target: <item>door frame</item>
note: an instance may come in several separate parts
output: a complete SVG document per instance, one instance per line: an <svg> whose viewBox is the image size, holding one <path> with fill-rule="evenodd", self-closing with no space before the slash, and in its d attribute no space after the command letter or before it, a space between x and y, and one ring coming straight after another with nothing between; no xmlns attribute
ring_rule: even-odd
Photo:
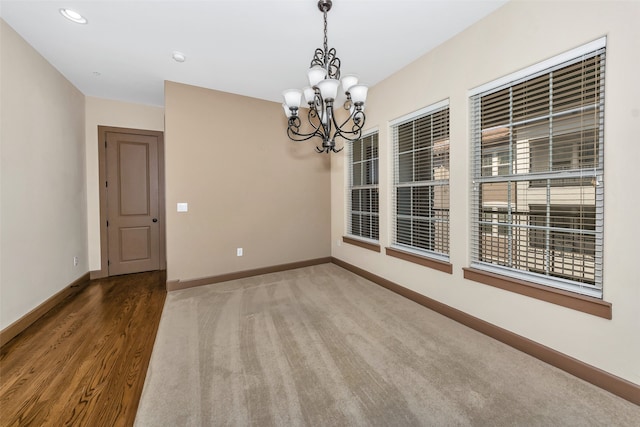
<svg viewBox="0 0 640 427"><path fill-rule="evenodd" d="M164 134L162 131L157 131L125 128L105 126L98 125L98 134L99 174L100 234L100 250L101 266L100 270L95 271L91 278L101 278L109 276L108 259L107 208L107 189L106 185L107 177L107 166L106 141L108 132L124 133L158 137L158 219L160 223L159 232L160 270L166 270L166 242L165 187Z"/></svg>

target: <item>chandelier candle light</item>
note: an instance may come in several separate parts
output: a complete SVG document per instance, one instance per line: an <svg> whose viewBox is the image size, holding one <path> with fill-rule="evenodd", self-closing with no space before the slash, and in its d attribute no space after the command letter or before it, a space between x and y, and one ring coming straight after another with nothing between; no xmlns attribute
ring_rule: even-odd
<svg viewBox="0 0 640 427"><path fill-rule="evenodd" d="M360 138L365 121L364 106L368 89L366 85L359 85L357 76L351 75L346 75L340 78L340 60L336 55L335 48L328 49L327 28L327 14L332 5L332 0L318 0L318 7L324 16L324 49L316 49L308 71L308 78L310 86L302 90L292 89L282 92L285 100L283 107L288 120L287 134L292 141L305 141L315 137L322 139L322 148L316 146L316 152L337 153L343 149L336 149L335 139L340 137L349 141L355 141ZM334 113L333 106L338 94L340 84L346 98L343 107L347 112L345 120L339 124L339 120ZM301 122L299 114L303 95L308 107L307 117L310 127L310 132L306 133L300 130Z"/></svg>

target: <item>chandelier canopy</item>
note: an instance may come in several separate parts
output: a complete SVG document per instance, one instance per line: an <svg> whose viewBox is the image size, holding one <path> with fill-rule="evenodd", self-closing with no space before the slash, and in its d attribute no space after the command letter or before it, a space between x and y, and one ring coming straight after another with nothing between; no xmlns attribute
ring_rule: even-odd
<svg viewBox="0 0 640 427"><path fill-rule="evenodd" d="M287 134L292 141L305 141L315 137L322 139L322 147L316 146L316 152L321 153L340 152L342 148L336 150L336 138L340 137L349 141L354 141L360 138L365 121L364 106L368 90L367 86L358 84L358 77L354 75L346 75L341 78L340 60L336 55L335 48L328 49L327 24L327 14L332 5L332 0L318 0L318 7L324 16L324 40L323 49L316 49L308 71L309 86L302 90L292 89L282 92L285 100L283 107L288 120ZM307 117L308 125L301 129L302 124L300 107L303 95L308 107ZM343 98L342 94L346 99L343 105L345 112L336 115L334 111L334 103L338 97ZM341 85L343 94L338 93Z"/></svg>

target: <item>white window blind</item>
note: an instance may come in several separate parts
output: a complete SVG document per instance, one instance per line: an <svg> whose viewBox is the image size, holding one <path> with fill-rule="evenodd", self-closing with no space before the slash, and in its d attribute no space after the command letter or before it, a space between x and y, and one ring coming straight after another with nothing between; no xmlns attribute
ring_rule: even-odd
<svg viewBox="0 0 640 427"><path fill-rule="evenodd" d="M348 208L347 223L347 231L349 235L376 241L379 239L379 206L378 183L378 133L374 132L356 141L348 143L347 148L348 162L348 179L347 204Z"/></svg>
<svg viewBox="0 0 640 427"><path fill-rule="evenodd" d="M392 246L433 257L448 260L449 252L449 111L448 100L391 122L392 127L394 154L393 200L394 204L393 219Z"/></svg>
<svg viewBox="0 0 640 427"><path fill-rule="evenodd" d="M474 94L470 99L471 118L472 162L472 266L555 287L597 297L602 297L603 197L603 145L605 53L604 39L600 47L514 81Z"/></svg>

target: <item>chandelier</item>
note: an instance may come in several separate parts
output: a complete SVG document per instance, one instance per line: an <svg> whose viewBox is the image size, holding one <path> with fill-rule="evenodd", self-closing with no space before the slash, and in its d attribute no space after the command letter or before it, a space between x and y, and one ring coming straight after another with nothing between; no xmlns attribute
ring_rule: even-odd
<svg viewBox="0 0 640 427"><path fill-rule="evenodd" d="M282 92L285 100L283 107L288 120L287 136L294 141L305 141L318 136L322 141L322 147L316 146L316 152L321 153L340 152L342 148L336 150L336 138L340 137L349 141L355 141L360 138L365 121L364 106L368 90L367 86L358 84L358 77L354 75L346 75L341 78L340 71L340 60L336 55L335 48L328 49L327 26L327 14L332 6L332 0L318 0L318 7L324 16L324 49L316 49L308 71L309 86L302 90L292 89ZM300 107L303 95L307 105L307 124L301 129L302 124ZM345 99L343 106L345 111L341 113L334 111L334 103L338 97ZM341 85L343 93L338 93Z"/></svg>

